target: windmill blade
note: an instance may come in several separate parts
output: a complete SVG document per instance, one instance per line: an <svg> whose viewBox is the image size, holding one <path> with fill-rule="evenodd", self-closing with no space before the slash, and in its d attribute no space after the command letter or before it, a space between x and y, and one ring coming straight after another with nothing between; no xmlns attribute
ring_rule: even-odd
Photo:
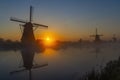
<svg viewBox="0 0 120 80"><path fill-rule="evenodd" d="M102 34L98 36L104 36Z"/></svg>
<svg viewBox="0 0 120 80"><path fill-rule="evenodd" d="M95 37L95 35L90 35L90 37Z"/></svg>
<svg viewBox="0 0 120 80"><path fill-rule="evenodd" d="M10 72L11 76L13 74L22 72L26 70L27 69L20 69L22 70L18 70Z"/></svg>
<svg viewBox="0 0 120 80"><path fill-rule="evenodd" d="M35 27L34 30L34 31L37 30L38 26L33 26Z"/></svg>
<svg viewBox="0 0 120 80"><path fill-rule="evenodd" d="M20 19L19 19L11 17L10 20L13 21L22 23L26 23L28 22Z"/></svg>
<svg viewBox="0 0 120 80"><path fill-rule="evenodd" d="M32 67L32 69L40 68L43 67L48 66L48 64L45 64L41 65L37 65Z"/></svg>
<svg viewBox="0 0 120 80"><path fill-rule="evenodd" d="M30 22L32 22L33 12L33 8L34 7L30 6L30 20L29 18Z"/></svg>
<svg viewBox="0 0 120 80"><path fill-rule="evenodd" d="M17 68L23 68L23 65L22 65Z"/></svg>
<svg viewBox="0 0 120 80"><path fill-rule="evenodd" d="M44 27L34 26L34 30L35 32L38 28L43 29L47 27Z"/></svg>
<svg viewBox="0 0 120 80"><path fill-rule="evenodd" d="M34 23L33 24L33 25L38 27L39 26L43 27L48 28L48 26L40 24Z"/></svg>
<svg viewBox="0 0 120 80"><path fill-rule="evenodd" d="M20 24L19 23L20 29L20 31L22 35L23 31L22 27L24 27L24 25Z"/></svg>

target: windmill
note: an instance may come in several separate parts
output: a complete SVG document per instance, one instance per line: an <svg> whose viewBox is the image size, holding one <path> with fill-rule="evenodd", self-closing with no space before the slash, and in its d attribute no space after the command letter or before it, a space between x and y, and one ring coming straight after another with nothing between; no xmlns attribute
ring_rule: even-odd
<svg viewBox="0 0 120 80"><path fill-rule="evenodd" d="M117 35L113 34L113 39L112 37L113 41L114 42L118 41L117 40L116 36Z"/></svg>
<svg viewBox="0 0 120 80"><path fill-rule="evenodd" d="M33 18L33 14L32 16L33 10L33 8L34 7L30 6L30 12L29 21L28 22L23 20L11 17L10 20L13 21L17 22L22 23L23 29L23 31L21 41L22 44L34 44L35 42L34 29L33 29L35 26L35 29L39 27L43 27L48 28L48 26L36 23L34 23L32 22Z"/></svg>
<svg viewBox="0 0 120 80"><path fill-rule="evenodd" d="M102 35L98 34L98 31L96 27L96 30L95 35L90 35L90 37L95 37L95 41L94 39L95 42L100 42L101 41L100 37L104 35Z"/></svg>
<svg viewBox="0 0 120 80"><path fill-rule="evenodd" d="M41 68L49 65L47 64L49 63L45 63L41 65L37 64L35 64L33 63L35 54L34 50L32 50L32 47L27 47L29 46L25 47L21 50L21 54L23 63L21 67L21 65L19 66L19 70L17 70L10 72L11 75L17 73L19 73L25 71L29 71L29 80L32 80L32 70L31 72L32 69Z"/></svg>

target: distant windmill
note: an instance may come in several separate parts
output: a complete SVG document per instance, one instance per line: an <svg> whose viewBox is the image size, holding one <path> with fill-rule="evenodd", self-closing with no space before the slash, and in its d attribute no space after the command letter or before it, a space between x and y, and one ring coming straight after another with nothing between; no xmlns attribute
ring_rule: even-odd
<svg viewBox="0 0 120 80"><path fill-rule="evenodd" d="M23 26L23 31L21 41L23 44L30 44L35 42L34 32L33 27L38 28L39 26L43 27L48 28L48 26L40 24L34 23L32 22L32 18L33 8L34 7L30 6L30 13L29 22L19 19L10 17L12 18L9 19L12 21L23 23L25 25L21 25Z"/></svg>
<svg viewBox="0 0 120 80"><path fill-rule="evenodd" d="M97 42L101 41L100 36L104 36L99 34L98 33L97 29L96 27L96 31L95 35L90 35L90 37L95 37L95 40L93 41Z"/></svg>
<svg viewBox="0 0 120 80"><path fill-rule="evenodd" d="M118 41L117 40L116 36L117 35L113 34L113 39L112 37L113 41L114 42Z"/></svg>

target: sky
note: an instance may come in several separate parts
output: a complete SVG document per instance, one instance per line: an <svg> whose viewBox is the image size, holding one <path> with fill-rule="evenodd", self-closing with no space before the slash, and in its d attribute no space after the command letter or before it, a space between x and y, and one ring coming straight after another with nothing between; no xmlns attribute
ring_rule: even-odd
<svg viewBox="0 0 120 80"><path fill-rule="evenodd" d="M10 21L10 17L15 17L19 19L28 20L29 20L29 7L31 4L34 8L33 13L33 22L47 25L49 26L48 29L39 28L34 32L37 39L43 38L45 36L51 36L57 40L66 40L75 41L80 39L81 37L83 40L87 40L94 39L89 36L95 34L95 28L98 28L98 33L103 35L105 35L101 38L106 40L112 39L113 34L116 34L117 37L120 38L120 4L120 0L0 0L0 38L15 40L20 40L22 33L20 29L19 23Z"/></svg>

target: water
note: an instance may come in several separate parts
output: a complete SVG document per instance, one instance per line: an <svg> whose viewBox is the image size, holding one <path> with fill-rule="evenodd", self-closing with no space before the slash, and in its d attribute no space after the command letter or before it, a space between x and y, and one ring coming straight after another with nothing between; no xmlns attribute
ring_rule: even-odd
<svg viewBox="0 0 120 80"><path fill-rule="evenodd" d="M70 46L66 48L58 49L52 49L48 48L44 51L40 53L36 53L34 57L34 64L41 64L48 63L48 66L47 66L40 68L32 69L32 80L74 80L81 76L82 75L83 75L87 72L91 71L92 69L99 70L105 66L107 62L111 61L109 60L114 60L119 58L120 54L120 48L119 50L120 44L115 43L111 43L109 44L96 45L74 46ZM10 74L10 72L18 70L23 69L23 67L19 68L21 66L23 66L23 60L20 51L1 51L0 54L0 80L29 80L29 74L28 70L26 70L19 72L13 73L15 74Z"/></svg>

